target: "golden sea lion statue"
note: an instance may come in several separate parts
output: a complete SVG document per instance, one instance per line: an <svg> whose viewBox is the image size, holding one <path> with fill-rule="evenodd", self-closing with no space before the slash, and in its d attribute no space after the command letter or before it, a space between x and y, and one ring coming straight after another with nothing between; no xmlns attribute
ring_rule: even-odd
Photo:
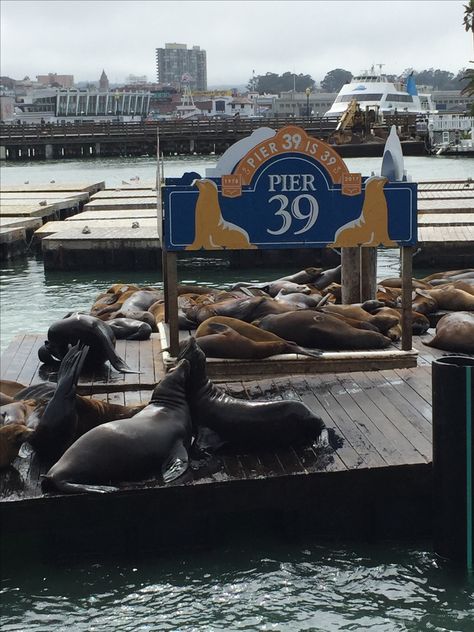
<svg viewBox="0 0 474 632"><path fill-rule="evenodd" d="M398 246L397 242L391 239L388 232L388 208L383 187L389 180L382 176L372 176L366 180L365 187L365 195L361 213L358 219L348 222L336 231L334 243L329 246L336 247L371 246L376 247L380 245L391 246Z"/></svg>
<svg viewBox="0 0 474 632"><path fill-rule="evenodd" d="M250 243L249 235L244 229L224 219L220 207L217 186L212 180L206 179L194 181L199 190L195 211L195 235L193 243L187 246L186 250L256 249L256 245Z"/></svg>

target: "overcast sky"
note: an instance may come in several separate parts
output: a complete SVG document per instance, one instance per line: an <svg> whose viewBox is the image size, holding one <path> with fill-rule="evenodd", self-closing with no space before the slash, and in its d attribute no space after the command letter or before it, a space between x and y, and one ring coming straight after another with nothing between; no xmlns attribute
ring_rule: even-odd
<svg viewBox="0 0 474 632"><path fill-rule="evenodd" d="M343 68L356 74L374 64L383 63L385 73L398 74L408 67L418 70L438 68L456 73L474 59L472 34L466 33L462 24L466 0L430 1L295 1L207 1L49 0L1 0L1 74L17 79L55 72L59 74L74 74L75 81L98 80L103 67L111 82L121 82L128 74L147 75L148 81L156 81L155 49L169 41L197 45L207 51L208 85L246 84L255 69L256 74L292 72L308 74L319 82L330 69Z"/></svg>

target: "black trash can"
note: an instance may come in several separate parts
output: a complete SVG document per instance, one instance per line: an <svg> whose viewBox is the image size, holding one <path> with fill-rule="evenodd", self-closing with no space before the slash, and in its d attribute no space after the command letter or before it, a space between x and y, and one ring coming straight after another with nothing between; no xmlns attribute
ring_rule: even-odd
<svg viewBox="0 0 474 632"><path fill-rule="evenodd" d="M463 356L444 356L432 362L432 384L433 454L434 548L436 552L472 570L473 566L474 512L473 490L474 484L473 410L474 406L474 358Z"/></svg>

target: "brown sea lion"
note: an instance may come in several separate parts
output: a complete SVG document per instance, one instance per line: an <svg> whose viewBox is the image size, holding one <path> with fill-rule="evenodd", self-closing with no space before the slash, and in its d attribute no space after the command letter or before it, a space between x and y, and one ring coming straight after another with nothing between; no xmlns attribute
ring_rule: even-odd
<svg viewBox="0 0 474 632"><path fill-rule="evenodd" d="M21 424L11 424L0 427L0 468L5 468L9 466L18 455L19 450L21 446L33 432L33 430Z"/></svg>
<svg viewBox="0 0 474 632"><path fill-rule="evenodd" d="M392 278L387 278L380 281L379 284L385 287L398 288L402 287L402 277L394 277ZM414 288L427 289L431 289L432 286L427 282L426 282L412 278L412 287Z"/></svg>
<svg viewBox="0 0 474 632"><path fill-rule="evenodd" d="M270 297L250 297L252 298L232 299L226 300L221 302L202 306L196 305L183 310L186 317L198 324L214 316L227 316L249 322L261 317L266 314L271 313L282 313L295 309L276 301Z"/></svg>
<svg viewBox="0 0 474 632"><path fill-rule="evenodd" d="M415 335L420 335L424 334L428 330L430 326L430 322L428 318L424 315L418 312L412 311L411 315L412 325L412 333ZM401 323L402 312L400 308L381 307L377 309L372 313L379 314L388 314L399 318L400 332L401 334L402 328L402 321ZM393 326L397 328L397 325Z"/></svg>
<svg viewBox="0 0 474 632"><path fill-rule="evenodd" d="M283 339L269 332L264 331L248 323L231 318L221 317L212 317L200 325L195 334L197 343L208 357L232 358L243 359L256 358L254 359L269 357L273 355L293 353L311 357L317 357L321 354L317 351L305 349L294 343Z"/></svg>
<svg viewBox="0 0 474 632"><path fill-rule="evenodd" d="M25 388L24 385L15 381L0 379L0 391L6 395L13 397L16 393Z"/></svg>
<svg viewBox="0 0 474 632"><path fill-rule="evenodd" d="M430 282L436 279L441 279L463 275L471 276L474 277L474 268L466 268L468 269L463 269L447 271L442 272L434 273L425 277L419 280L426 282Z"/></svg>
<svg viewBox="0 0 474 632"><path fill-rule="evenodd" d="M370 323L370 324L375 326L381 333L386 333L389 329L397 324L399 320L398 316L387 314L372 314L368 312L359 304L335 305L330 304L321 308L325 313L334 314L339 314L352 319Z"/></svg>
<svg viewBox="0 0 474 632"><path fill-rule="evenodd" d="M268 315L254 323L263 329L274 333L285 339L290 339L305 347L329 350L350 349L380 349L386 347L391 343L390 339L380 333L356 329L329 314L310 310L300 310L283 314L274 314Z"/></svg>
<svg viewBox="0 0 474 632"><path fill-rule="evenodd" d="M426 290L419 290L418 292L425 296L427 295L435 300L439 309L443 310L462 311L474 311L474 295L457 288L447 285L449 286L442 286L436 289Z"/></svg>
<svg viewBox="0 0 474 632"><path fill-rule="evenodd" d="M436 311L439 309L438 303L434 297L430 294L423 290L417 289L412 294L412 310L422 314L427 315Z"/></svg>
<svg viewBox="0 0 474 632"><path fill-rule="evenodd" d="M474 353L474 312L460 311L450 314L446 314L438 321L434 338L427 342L423 340L424 344L448 351L470 354Z"/></svg>

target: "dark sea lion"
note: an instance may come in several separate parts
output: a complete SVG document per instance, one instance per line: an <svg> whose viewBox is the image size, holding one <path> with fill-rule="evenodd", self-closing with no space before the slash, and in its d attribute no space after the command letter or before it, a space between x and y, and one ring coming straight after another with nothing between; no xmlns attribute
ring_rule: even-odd
<svg viewBox="0 0 474 632"><path fill-rule="evenodd" d="M340 265L334 268L325 270L316 280L312 281L312 285L317 289L321 290L324 289L332 283L341 283L341 274L342 266Z"/></svg>
<svg viewBox="0 0 474 632"><path fill-rule="evenodd" d="M79 340L89 347L85 368L99 368L107 359L116 370L125 373L136 373L140 372L132 369L115 353L115 336L111 328L105 322L93 316L82 314L76 314L70 317L57 321L50 326L47 335L48 339L38 352L39 359L46 363L64 358L70 345L75 345Z"/></svg>
<svg viewBox="0 0 474 632"><path fill-rule="evenodd" d="M34 431L21 424L10 424L5 426L0 427L0 468L6 468L11 464L18 455L19 450L21 446Z"/></svg>
<svg viewBox="0 0 474 632"><path fill-rule="evenodd" d="M246 337L242 335L232 328L224 324L217 323L213 323L208 325L209 334L198 336L196 332L196 341L207 357L245 359L261 359L276 355L290 353L297 353L296 349L301 349L297 346L283 340L279 341L264 341L258 342ZM319 352L306 350L303 355L317 357Z"/></svg>
<svg viewBox="0 0 474 632"><path fill-rule="evenodd" d="M42 482L43 491L57 490L66 493L89 492L105 492L117 490L110 485L117 482L142 480L158 473L166 483L185 473L188 465L188 453L191 441L192 427L189 408L186 397L190 369L188 361L181 361L173 372L167 374L154 390L149 404L133 417L109 422L93 429L86 433L70 446L56 464L51 468Z"/></svg>
<svg viewBox="0 0 474 632"><path fill-rule="evenodd" d="M152 327L146 322L129 318L115 318L106 322L112 329L116 339L137 340L148 340L152 332Z"/></svg>
<svg viewBox="0 0 474 632"><path fill-rule="evenodd" d="M62 360L58 374L56 389L41 415L33 422L30 415L27 425L35 431L27 440L41 459L58 459L64 451L74 440L77 432L78 415L76 405L76 386L87 354L89 350L88 346L78 343L69 350Z"/></svg>
<svg viewBox="0 0 474 632"><path fill-rule="evenodd" d="M324 272L323 268L310 267L293 274L282 277L277 281L290 281L294 283L301 284L313 283L320 278L321 274Z"/></svg>
<svg viewBox="0 0 474 632"><path fill-rule="evenodd" d="M208 451L217 449L225 444L246 449L267 449L273 447L286 447L294 444L307 443L317 440L325 428L323 421L317 416L302 402L293 400L274 401L246 401L237 399L225 393L208 378L206 371L206 358L193 337L181 347L178 357L187 359L191 366L189 385L189 400L193 424L198 434L197 448Z"/></svg>
<svg viewBox="0 0 474 632"><path fill-rule="evenodd" d="M317 307L323 297L319 294L305 294L297 292L289 292L283 287L275 297L275 300L299 309L309 309Z"/></svg>
<svg viewBox="0 0 474 632"><path fill-rule="evenodd" d="M474 312L461 311L450 314L446 314L438 321L434 338L427 342L423 340L424 344L443 350L469 354L474 353Z"/></svg>
<svg viewBox="0 0 474 632"><path fill-rule="evenodd" d="M284 314L272 314L266 316L255 323L264 330L270 331L286 339L290 339L305 347L329 350L352 349L378 349L385 348L391 343L390 339L380 333L356 329L333 316L329 314L307 310L301 310Z"/></svg>

